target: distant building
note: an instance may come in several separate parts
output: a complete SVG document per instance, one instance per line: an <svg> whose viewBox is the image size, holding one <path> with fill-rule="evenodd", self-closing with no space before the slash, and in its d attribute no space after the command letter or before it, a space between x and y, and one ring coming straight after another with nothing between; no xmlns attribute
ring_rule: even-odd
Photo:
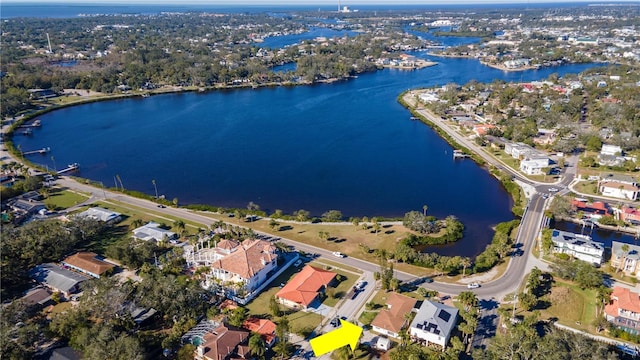
<svg viewBox="0 0 640 360"><path fill-rule="evenodd" d="M332 285L337 274L330 271L306 265L302 270L281 289L275 295L278 302L290 308L299 309L307 309L328 287Z"/></svg>
<svg viewBox="0 0 640 360"><path fill-rule="evenodd" d="M632 334L640 334L640 295L624 287L615 286L611 295L609 304L605 306L605 316L607 320L615 326L623 330Z"/></svg>
<svg viewBox="0 0 640 360"><path fill-rule="evenodd" d="M91 276L95 278L99 278L104 274L110 272L115 266L115 265L104 261L98 258L96 254L91 252L79 252L66 258L61 262L63 266L67 267Z"/></svg>
<svg viewBox="0 0 640 360"><path fill-rule="evenodd" d="M625 222L635 225L640 225L640 211L638 208L634 208L626 205L623 205L618 213L619 217L619 219Z"/></svg>
<svg viewBox="0 0 640 360"><path fill-rule="evenodd" d="M140 227L133 230L133 237L140 240L160 242L172 240L177 238L177 234L168 230L162 229L158 223L150 222L145 225Z"/></svg>
<svg viewBox="0 0 640 360"><path fill-rule="evenodd" d="M568 254L577 259L600 266L599 265L603 263L604 249L604 245L600 243L592 241L588 236L581 235L554 229L552 232L552 240L554 245L553 252L558 253L563 253Z"/></svg>
<svg viewBox="0 0 640 360"><path fill-rule="evenodd" d="M425 300L422 304L410 326L410 335L412 339L427 345L432 344L439 345L444 350L456 325L458 312L456 308L439 303Z"/></svg>
<svg viewBox="0 0 640 360"><path fill-rule="evenodd" d="M392 337L399 338L399 334L402 329L407 323L405 316L408 313L412 312L417 301L416 299L412 298L392 292L388 295L386 303L387 304L387 308L381 310L371 323L372 331Z"/></svg>
<svg viewBox="0 0 640 360"><path fill-rule="evenodd" d="M219 325L213 330L205 332L198 340L194 358L196 360L215 360L238 359L250 359L249 353L249 349L246 343L250 333L245 330L238 330L232 329L224 325Z"/></svg>
<svg viewBox="0 0 640 360"><path fill-rule="evenodd" d="M266 319L262 319L254 317L250 317L244 321L242 327L247 330L251 332L260 334L260 335L264 341L266 346L270 348L275 344L276 338L276 324L270 320Z"/></svg>

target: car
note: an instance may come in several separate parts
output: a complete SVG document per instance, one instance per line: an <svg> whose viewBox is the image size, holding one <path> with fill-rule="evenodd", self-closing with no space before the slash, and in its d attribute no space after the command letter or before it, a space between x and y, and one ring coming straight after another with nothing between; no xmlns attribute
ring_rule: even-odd
<svg viewBox="0 0 640 360"><path fill-rule="evenodd" d="M434 280L430 277L425 277L424 280L425 283L432 283L433 281Z"/></svg>
<svg viewBox="0 0 640 360"><path fill-rule="evenodd" d="M166 206L162 204L157 205L158 208L166 208Z"/></svg>
<svg viewBox="0 0 640 360"><path fill-rule="evenodd" d="M340 319L341 318L337 317L333 319L332 319L330 323L333 327L338 327L340 324Z"/></svg>
<svg viewBox="0 0 640 360"><path fill-rule="evenodd" d="M367 284L367 282L362 280L360 281L358 281L355 285L356 288L360 290L365 288L365 287Z"/></svg>
<svg viewBox="0 0 640 360"><path fill-rule="evenodd" d="M302 263L302 260L300 259L299 259L293 264L295 267L299 267Z"/></svg>
<svg viewBox="0 0 640 360"><path fill-rule="evenodd" d="M467 286L467 288L472 289L479 288L480 286L480 284L478 283L469 283Z"/></svg>
<svg viewBox="0 0 640 360"><path fill-rule="evenodd" d="M346 257L346 255L345 255L340 252L336 252L338 251L332 253L332 254L337 257L342 258Z"/></svg>
<svg viewBox="0 0 640 360"><path fill-rule="evenodd" d="M548 191L551 192L556 192L560 191L558 189L554 187L555 188L549 188Z"/></svg>

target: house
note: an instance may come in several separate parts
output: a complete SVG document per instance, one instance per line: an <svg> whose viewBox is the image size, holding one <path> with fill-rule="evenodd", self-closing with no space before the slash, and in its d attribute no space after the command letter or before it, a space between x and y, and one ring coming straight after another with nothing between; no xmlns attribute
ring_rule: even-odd
<svg viewBox="0 0 640 360"><path fill-rule="evenodd" d="M542 175L547 173L549 165L551 164L551 159L547 157L530 157L532 158L527 158L521 161L519 167L522 172L528 175Z"/></svg>
<svg viewBox="0 0 640 360"><path fill-rule="evenodd" d="M115 265L104 261L98 258L96 254L91 252L79 252L66 258L61 262L63 266L73 269L77 271L91 276L95 278L100 278L104 274L110 272L115 266Z"/></svg>
<svg viewBox="0 0 640 360"><path fill-rule="evenodd" d="M90 279L90 277L63 268L51 263L46 263L37 266L29 272L30 277L39 283L55 291L62 293L65 297L69 297L70 295L79 291L81 283Z"/></svg>
<svg viewBox="0 0 640 360"><path fill-rule="evenodd" d="M224 325L220 325L214 329L208 331L201 337L196 349L194 359L199 360L215 360L238 359L250 359L248 346L242 344L246 342L250 334L248 331L231 329Z"/></svg>
<svg viewBox="0 0 640 360"><path fill-rule="evenodd" d="M247 239L240 243L234 240L225 239L216 244L213 250L214 259L209 265L210 271L206 274L205 287L218 287L219 290L224 291L226 296L231 297L236 301L242 302L240 298L244 298L250 295L266 282L270 275L277 267L278 254L274 245L267 241L255 239Z"/></svg>
<svg viewBox="0 0 640 360"><path fill-rule="evenodd" d="M78 360L82 359L82 354L70 347L66 346L67 347L58 348L53 350L48 360Z"/></svg>
<svg viewBox="0 0 640 360"><path fill-rule="evenodd" d="M587 236L554 229L552 232L552 240L554 245L553 252L556 253L563 253L568 254L577 259L594 264L599 266L603 262L604 250L604 245L600 243L592 241L590 237Z"/></svg>
<svg viewBox="0 0 640 360"><path fill-rule="evenodd" d="M640 210L636 208L631 207L627 205L623 205L618 213L619 217L619 219L627 223L629 223L635 225L640 225Z"/></svg>
<svg viewBox="0 0 640 360"><path fill-rule="evenodd" d="M605 155L612 155L614 156L619 155L623 155L623 152L620 146L615 145L603 144L601 149L600 154Z"/></svg>
<svg viewBox="0 0 640 360"><path fill-rule="evenodd" d="M146 241L152 241L159 242L171 240L177 238L177 234L166 229L162 229L158 223L150 222L145 225L140 227L133 230L133 238Z"/></svg>
<svg viewBox="0 0 640 360"><path fill-rule="evenodd" d="M513 158L518 159L524 158L532 154L538 153L537 151L531 147L525 144L517 143L507 142L504 149L506 153L512 156Z"/></svg>
<svg viewBox="0 0 640 360"><path fill-rule="evenodd" d="M598 163L603 166L622 166L626 160L623 152L620 146L614 145L603 144L600 152L598 155Z"/></svg>
<svg viewBox="0 0 640 360"><path fill-rule="evenodd" d="M606 215L611 215L611 209L608 204L600 201L596 201L590 204L588 203L586 199L576 198L571 201L572 210L576 211L580 211L588 215L592 218L599 218Z"/></svg>
<svg viewBox="0 0 640 360"><path fill-rule="evenodd" d="M614 286L613 291L610 297L610 301L608 305L606 305L604 310L606 319L615 326L625 331L636 335L640 333L640 295L624 287Z"/></svg>
<svg viewBox="0 0 640 360"><path fill-rule="evenodd" d="M307 265L281 289L275 295L278 302L290 308L299 309L297 308L306 309L324 292L326 288L332 285L337 274L333 272Z"/></svg>
<svg viewBox="0 0 640 360"><path fill-rule="evenodd" d="M389 294L387 301L387 308L380 311L371 324L373 331L395 338L399 338L399 334L403 327L407 325L407 320L405 315L413 310L417 300L394 292Z"/></svg>
<svg viewBox="0 0 640 360"><path fill-rule="evenodd" d="M377 337L377 338L375 346L378 350L385 351L389 350L391 346L391 342L388 338L381 336Z"/></svg>
<svg viewBox="0 0 640 360"><path fill-rule="evenodd" d="M611 266L622 271L626 274L632 276L640 277L640 246L631 244L627 244L620 242L612 241L611 256Z"/></svg>
<svg viewBox="0 0 640 360"><path fill-rule="evenodd" d="M27 307L29 309L33 311L38 311L48 305L53 303L51 291L45 287L38 286L27 291L25 295L20 299Z"/></svg>
<svg viewBox="0 0 640 360"><path fill-rule="evenodd" d="M608 174L599 180L598 188L601 195L630 200L634 200L638 199L640 192L640 188L634 177L614 174Z"/></svg>
<svg viewBox="0 0 640 360"><path fill-rule="evenodd" d="M116 212L111 211L100 207L91 207L86 210L76 215L77 217L93 219L104 222L109 224L119 222L121 219L121 214Z"/></svg>
<svg viewBox="0 0 640 360"><path fill-rule="evenodd" d="M266 319L262 319L254 317L250 317L243 322L242 326L243 328L252 332L260 334L265 343L267 347L271 348L275 344L276 338L276 324L270 320Z"/></svg>
<svg viewBox="0 0 640 360"><path fill-rule="evenodd" d="M422 304L410 326L410 335L412 339L425 344L435 344L441 346L444 350L457 323L458 309L439 303L425 300Z"/></svg>

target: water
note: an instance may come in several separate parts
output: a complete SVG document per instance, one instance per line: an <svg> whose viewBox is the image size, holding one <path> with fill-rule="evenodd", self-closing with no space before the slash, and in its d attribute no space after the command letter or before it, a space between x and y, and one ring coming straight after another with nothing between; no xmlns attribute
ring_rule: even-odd
<svg viewBox="0 0 640 360"><path fill-rule="evenodd" d="M399 93L410 88L434 86L454 82L463 84L472 79L487 83L496 79L528 81L545 78L552 73L577 73L594 65L574 65L517 73L504 72L486 67L471 59L436 59L439 65L418 71L386 70L362 75L351 81L311 86L232 90L207 93L182 93L96 103L62 109L39 117L44 125L30 137L16 135L14 141L25 151L51 146L52 152L46 156L34 155L32 161L51 167L53 155L59 168L68 163L81 163L80 176L114 186L114 176L119 175L125 187L152 194L154 178L159 192L170 199L177 197L181 203L203 203L231 207L245 207L251 200L269 212L279 209L289 212L304 208L317 216L330 209L340 209L345 216L398 216L427 204L431 215L442 217L453 214L466 225L465 238L456 244L438 248L440 254L473 256L482 251L491 238L493 224L513 219L510 199L496 179L470 160L452 161L452 148L423 123L409 120L410 115L396 100ZM418 55L430 59L424 52Z"/></svg>
<svg viewBox="0 0 640 360"><path fill-rule="evenodd" d="M288 63L281 65L274 66L272 69L273 72L277 72L282 73L290 71L295 71L297 68L297 64L294 62L290 62L292 63Z"/></svg>
<svg viewBox="0 0 640 360"><path fill-rule="evenodd" d="M358 32L347 30L336 30L325 28L313 28L300 34L294 34L282 36L266 37L263 42L253 44L256 46L275 49L278 48L284 48L284 47L300 43L304 40L310 40L319 37L324 37L329 38L348 36L355 36L359 34Z"/></svg>

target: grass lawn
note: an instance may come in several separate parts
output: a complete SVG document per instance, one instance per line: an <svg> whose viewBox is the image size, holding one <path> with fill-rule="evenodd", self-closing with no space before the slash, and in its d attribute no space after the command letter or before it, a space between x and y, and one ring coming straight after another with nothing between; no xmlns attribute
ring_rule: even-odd
<svg viewBox="0 0 640 360"><path fill-rule="evenodd" d="M595 181L582 181L577 183L574 187L576 191L587 194L597 194L597 182Z"/></svg>
<svg viewBox="0 0 640 360"><path fill-rule="evenodd" d="M374 311L363 311L360 316L358 320L359 323L367 326L371 324L371 323L375 318L377 316L378 312Z"/></svg>
<svg viewBox="0 0 640 360"><path fill-rule="evenodd" d="M49 192L48 197L44 199L44 203L49 207L54 207L55 210L59 210L66 209L73 206L83 202L90 198L88 196L78 192L66 190L61 188L51 188Z"/></svg>
<svg viewBox="0 0 640 360"><path fill-rule="evenodd" d="M362 270L346 265L336 262L321 258L310 263L310 265L318 267L326 268L328 266L330 270L334 268L338 268L355 273L357 273L361 274Z"/></svg>
<svg viewBox="0 0 640 360"><path fill-rule="evenodd" d="M541 310L541 319L545 319L555 317L562 324L583 330L590 331L596 331L591 324L595 318L596 300L596 294L594 290L586 290L580 289L577 285L557 279L549 295L543 296L543 300L549 301L550 305L548 308Z"/></svg>
<svg viewBox="0 0 640 360"><path fill-rule="evenodd" d="M345 296L354 285L358 276L351 273L346 272L335 268L330 270L334 272L343 276L344 280L340 282L337 286L334 291L335 297L327 296L323 302L323 304L331 307L335 307L340 300ZM331 289L327 292L330 293Z"/></svg>

